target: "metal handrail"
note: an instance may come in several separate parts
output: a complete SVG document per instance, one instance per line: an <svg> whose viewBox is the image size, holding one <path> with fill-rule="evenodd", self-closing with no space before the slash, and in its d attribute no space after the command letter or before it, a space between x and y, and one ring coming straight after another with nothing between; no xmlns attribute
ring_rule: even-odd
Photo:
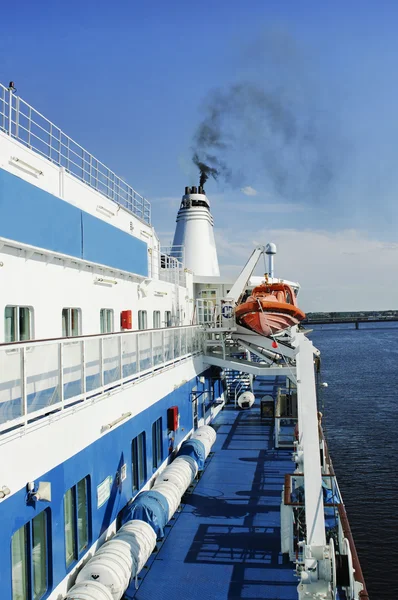
<svg viewBox="0 0 398 600"><path fill-rule="evenodd" d="M9 430L26 426L33 420L58 411L63 411L69 406L142 379L147 376L151 376L202 351L201 328L196 325L99 335L27 341L0 345L0 361L3 367L0 373L0 434L8 435Z"/></svg>
<svg viewBox="0 0 398 600"><path fill-rule="evenodd" d="M21 98L15 94L15 90L7 88L0 83L0 130L59 166L117 204L124 207L148 224L151 222L151 207L149 202L122 179L50 121Z"/></svg>

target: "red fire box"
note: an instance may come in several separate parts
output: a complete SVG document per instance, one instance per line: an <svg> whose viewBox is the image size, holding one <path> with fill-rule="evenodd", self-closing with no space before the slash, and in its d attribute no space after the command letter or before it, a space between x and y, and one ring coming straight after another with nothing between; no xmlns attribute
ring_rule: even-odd
<svg viewBox="0 0 398 600"><path fill-rule="evenodd" d="M168 429L172 431L176 431L178 429L179 425L179 418L178 407L176 406L172 406L174 407L170 407L167 411L167 423Z"/></svg>

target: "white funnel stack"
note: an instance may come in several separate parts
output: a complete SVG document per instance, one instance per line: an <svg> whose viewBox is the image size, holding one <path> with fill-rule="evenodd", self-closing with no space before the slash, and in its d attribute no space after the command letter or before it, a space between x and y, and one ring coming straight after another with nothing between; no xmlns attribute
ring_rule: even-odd
<svg viewBox="0 0 398 600"><path fill-rule="evenodd" d="M172 254L176 256L181 256L180 249L184 247L185 266L199 276L219 276L220 274L213 228L213 218L210 212L210 204L202 187L186 187L185 191L177 217L177 221L172 250Z"/></svg>

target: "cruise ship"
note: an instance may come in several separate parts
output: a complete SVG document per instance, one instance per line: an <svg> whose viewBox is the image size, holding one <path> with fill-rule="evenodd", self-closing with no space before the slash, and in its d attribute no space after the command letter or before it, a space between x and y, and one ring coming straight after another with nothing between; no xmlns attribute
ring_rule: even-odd
<svg viewBox="0 0 398 600"><path fill-rule="evenodd" d="M148 600L156 598L193 599L364 599L369 598L323 431L316 396L320 385L319 353L298 323L267 336L243 326L235 317L236 307L258 287L292 290L294 304L300 285L274 277L274 244L256 247L234 281L220 276L210 203L203 185L184 188L172 247L163 249L152 223L150 202L18 95L12 82L0 88L0 376L0 566L1 597L5 600ZM252 275L261 256L268 256L268 271L263 279Z"/></svg>

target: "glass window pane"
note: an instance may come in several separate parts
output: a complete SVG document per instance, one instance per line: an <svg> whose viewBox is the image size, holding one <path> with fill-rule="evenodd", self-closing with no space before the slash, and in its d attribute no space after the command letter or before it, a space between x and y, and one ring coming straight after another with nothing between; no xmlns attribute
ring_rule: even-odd
<svg viewBox="0 0 398 600"><path fill-rule="evenodd" d="M152 426L152 450L153 468L157 468L157 447L156 428L156 421Z"/></svg>
<svg viewBox="0 0 398 600"><path fill-rule="evenodd" d="M159 466L161 462L162 458L162 420L160 417L157 422L157 465Z"/></svg>
<svg viewBox="0 0 398 600"><path fill-rule="evenodd" d="M78 549L79 553L87 547L88 543L88 518L87 495L87 482L85 477L77 484L78 522Z"/></svg>
<svg viewBox="0 0 398 600"><path fill-rule="evenodd" d="M113 319L114 311L111 309L101 309L100 312L100 327L101 333L109 333L113 331Z"/></svg>
<svg viewBox="0 0 398 600"><path fill-rule="evenodd" d="M137 438L135 438L132 442L132 484L133 490L137 490L138 488L138 465L137 444Z"/></svg>
<svg viewBox="0 0 398 600"><path fill-rule="evenodd" d="M64 511L65 533L65 541L66 563L67 567L72 563L75 558L75 541L76 537L74 516L75 508L75 503L73 491L73 487L65 493L64 500Z"/></svg>
<svg viewBox="0 0 398 600"><path fill-rule="evenodd" d="M26 526L23 526L13 534L12 539L12 600L26 600L27 596L28 583L27 566L27 543Z"/></svg>
<svg viewBox="0 0 398 600"><path fill-rule="evenodd" d="M62 336L65 337L69 336L69 310L65 308L62 311Z"/></svg>
<svg viewBox="0 0 398 600"><path fill-rule="evenodd" d="M160 328L161 326L161 322L160 311L154 311L153 314L153 328Z"/></svg>
<svg viewBox="0 0 398 600"><path fill-rule="evenodd" d="M147 311L139 311L138 314L138 321L139 329L142 330L147 328Z"/></svg>
<svg viewBox="0 0 398 600"><path fill-rule="evenodd" d="M5 342L11 342L16 341L16 307L8 306L5 309Z"/></svg>
<svg viewBox="0 0 398 600"><path fill-rule="evenodd" d="M32 551L33 573L33 600L38 600L43 596L47 589L47 551L46 528L46 512L44 511L33 519L32 524Z"/></svg>
<svg viewBox="0 0 398 600"><path fill-rule="evenodd" d="M19 307L19 340L22 341L29 340L31 337L31 312L29 308L25 307Z"/></svg>
<svg viewBox="0 0 398 600"><path fill-rule="evenodd" d="M138 460L138 464L139 484L141 488L146 478L146 466L145 461L146 463L145 442L145 434L143 431L138 437L137 450Z"/></svg>
<svg viewBox="0 0 398 600"><path fill-rule="evenodd" d="M78 336L80 332L79 314L79 310L75 308L71 310L71 335L74 336Z"/></svg>

